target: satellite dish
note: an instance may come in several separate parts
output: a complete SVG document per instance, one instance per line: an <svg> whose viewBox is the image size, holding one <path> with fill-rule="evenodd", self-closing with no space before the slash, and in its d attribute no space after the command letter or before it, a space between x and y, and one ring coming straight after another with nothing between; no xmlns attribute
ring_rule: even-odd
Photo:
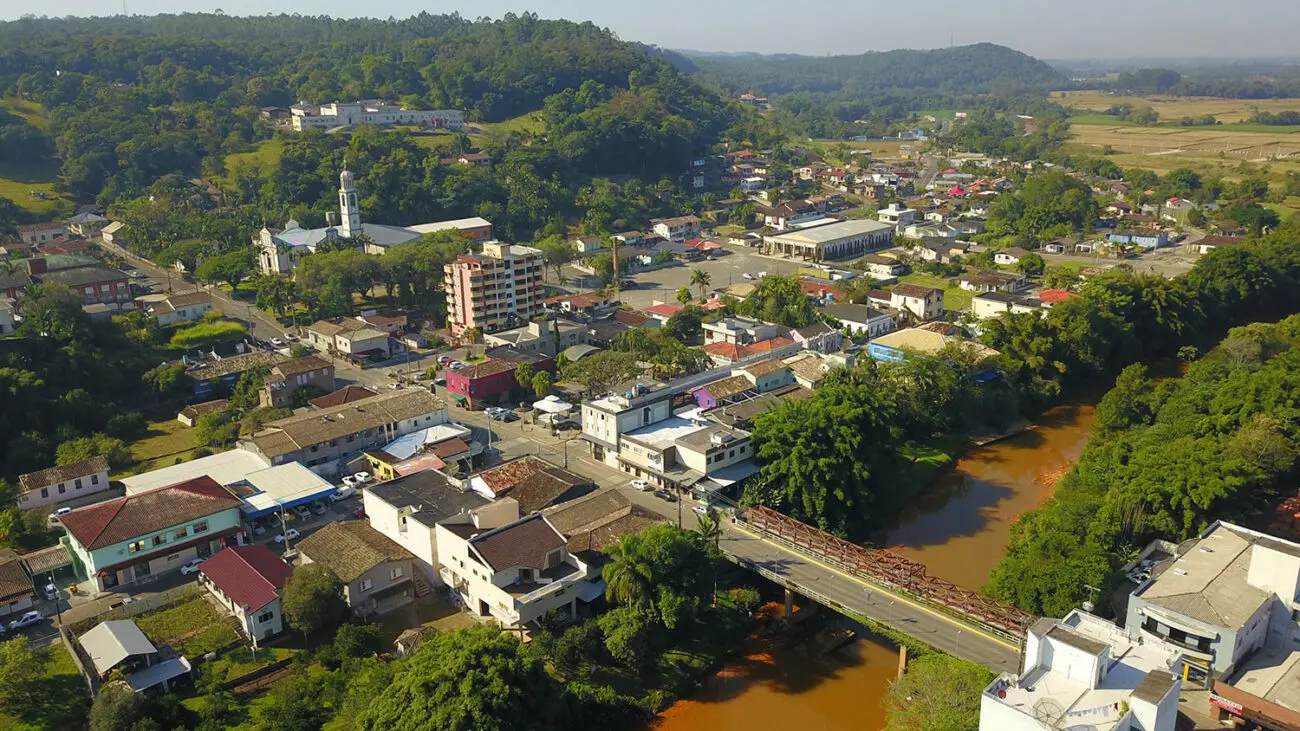
<svg viewBox="0 0 1300 731"><path fill-rule="evenodd" d="M1065 711L1064 707L1057 701L1051 698L1042 698L1035 703L1033 707L1033 715L1036 721L1041 724L1044 728L1053 729L1057 727L1056 723L1063 715Z"/></svg>

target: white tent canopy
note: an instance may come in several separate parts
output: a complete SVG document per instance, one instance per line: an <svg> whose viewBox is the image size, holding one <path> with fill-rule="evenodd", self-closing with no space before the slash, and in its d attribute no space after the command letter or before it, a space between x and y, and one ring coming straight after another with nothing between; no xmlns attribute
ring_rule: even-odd
<svg viewBox="0 0 1300 731"><path fill-rule="evenodd" d="M533 403L533 407L537 410L549 413L556 414L566 412L572 409L573 405L564 401L555 395L551 395Z"/></svg>

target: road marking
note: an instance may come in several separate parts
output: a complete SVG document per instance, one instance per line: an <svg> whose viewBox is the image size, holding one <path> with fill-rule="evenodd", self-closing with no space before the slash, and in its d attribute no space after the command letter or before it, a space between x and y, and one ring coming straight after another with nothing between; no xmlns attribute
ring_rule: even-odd
<svg viewBox="0 0 1300 731"><path fill-rule="evenodd" d="M809 562L862 586L881 593L893 599L938 618L964 631L969 631L1019 653L1019 647L972 625L961 623L952 617L910 600L884 587L872 583L828 565L812 557L796 552L740 527L737 523L732 523L732 527L739 532L775 548Z"/></svg>

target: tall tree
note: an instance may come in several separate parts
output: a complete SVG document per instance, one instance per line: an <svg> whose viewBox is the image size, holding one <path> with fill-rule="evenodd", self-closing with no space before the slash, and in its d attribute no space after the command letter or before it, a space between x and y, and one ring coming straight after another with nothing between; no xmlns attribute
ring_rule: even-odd
<svg viewBox="0 0 1300 731"><path fill-rule="evenodd" d="M309 564L296 567L286 583L282 599L285 616L293 627L308 635L328 630L338 626L350 612L343 596L343 584L329 568L319 564Z"/></svg>

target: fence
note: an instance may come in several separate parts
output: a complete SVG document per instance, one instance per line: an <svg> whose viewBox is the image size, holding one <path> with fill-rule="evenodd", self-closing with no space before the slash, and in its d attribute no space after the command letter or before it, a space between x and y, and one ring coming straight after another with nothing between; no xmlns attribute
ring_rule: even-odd
<svg viewBox="0 0 1300 731"><path fill-rule="evenodd" d="M744 507L738 519L768 535L847 571L891 588L897 589L1018 641L1036 618L1024 612L952 583L929 575L922 564L886 550L864 548L826 533L766 507Z"/></svg>
<svg viewBox="0 0 1300 731"><path fill-rule="evenodd" d="M78 636L104 621L130 619L145 613L171 608L201 594L201 589L197 583L192 582L157 593L152 596L138 599L113 609L103 614L78 621L67 626L72 635Z"/></svg>

